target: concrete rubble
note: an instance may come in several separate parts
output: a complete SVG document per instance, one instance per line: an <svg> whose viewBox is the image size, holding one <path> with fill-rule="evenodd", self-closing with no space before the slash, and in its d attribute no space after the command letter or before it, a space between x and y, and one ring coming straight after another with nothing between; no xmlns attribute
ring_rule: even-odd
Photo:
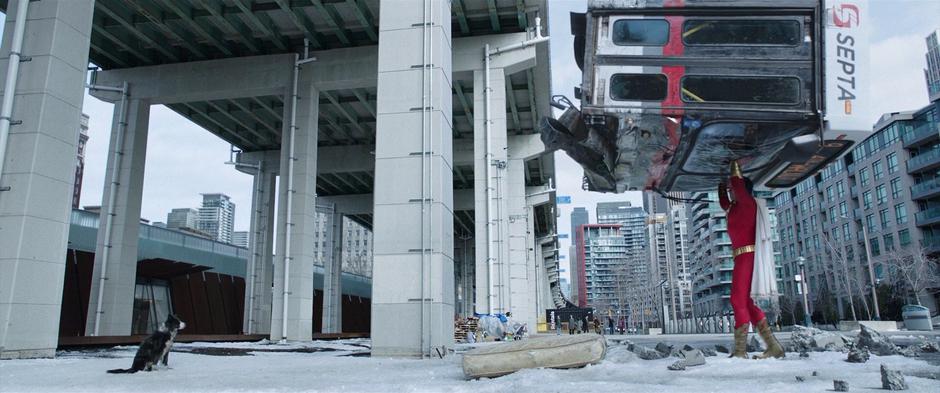
<svg viewBox="0 0 940 393"><path fill-rule="evenodd" d="M696 349L688 350L680 350L680 359L668 367L669 370L679 371L684 370L688 367L700 366L706 363L705 357L702 351Z"/></svg>
<svg viewBox="0 0 940 393"><path fill-rule="evenodd" d="M882 364L880 368L882 384L882 388L886 390L907 390L908 386L902 373L898 370L893 370L888 368Z"/></svg>
<svg viewBox="0 0 940 393"><path fill-rule="evenodd" d="M864 363L868 361L870 357L869 351L865 348L854 348L849 351L846 361L850 363Z"/></svg>
<svg viewBox="0 0 940 393"><path fill-rule="evenodd" d="M847 382L842 380L834 380L833 383L834 387L834 391L839 392L848 392L849 390L849 386Z"/></svg>
<svg viewBox="0 0 940 393"><path fill-rule="evenodd" d="M876 331L864 325L861 325L861 330L858 336L857 346L861 348L866 348L873 354L880 356L887 356L899 354L899 349L895 344L891 343L887 337Z"/></svg>
<svg viewBox="0 0 940 393"><path fill-rule="evenodd" d="M747 352L763 352L765 348L764 348L763 344L757 337L752 335L747 342L746 348Z"/></svg>
<svg viewBox="0 0 940 393"><path fill-rule="evenodd" d="M640 358L644 360L654 360L663 359L669 356L669 353L664 353L654 349L639 345L633 345L629 350L636 354Z"/></svg>
<svg viewBox="0 0 940 393"><path fill-rule="evenodd" d="M848 344L852 344L853 340L841 334L823 331L819 329L796 326L791 335L791 343L786 350L802 353L804 352L841 351L845 351Z"/></svg>

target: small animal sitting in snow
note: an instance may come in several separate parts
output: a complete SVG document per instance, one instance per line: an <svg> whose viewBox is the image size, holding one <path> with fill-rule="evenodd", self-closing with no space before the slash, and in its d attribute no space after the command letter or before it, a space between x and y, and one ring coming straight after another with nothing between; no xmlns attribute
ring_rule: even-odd
<svg viewBox="0 0 940 393"><path fill-rule="evenodd" d="M163 366L168 366L168 357L170 350L178 331L185 328L185 323L183 322L173 314L169 314L164 324L155 332L142 342L136 354L131 368L125 369L114 369L106 371L109 373L135 373L142 370L148 371L152 371L153 366L162 360Z"/></svg>

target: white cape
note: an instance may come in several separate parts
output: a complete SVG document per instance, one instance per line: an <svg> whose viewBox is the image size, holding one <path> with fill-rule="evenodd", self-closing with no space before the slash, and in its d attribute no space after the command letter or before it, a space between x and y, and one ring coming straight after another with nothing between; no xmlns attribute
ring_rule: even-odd
<svg viewBox="0 0 940 393"><path fill-rule="evenodd" d="M754 299L774 297L778 296L777 280L774 254L773 247L773 234L771 229L769 212L765 200L756 197L757 212L755 246L755 260L751 286L751 297Z"/></svg>

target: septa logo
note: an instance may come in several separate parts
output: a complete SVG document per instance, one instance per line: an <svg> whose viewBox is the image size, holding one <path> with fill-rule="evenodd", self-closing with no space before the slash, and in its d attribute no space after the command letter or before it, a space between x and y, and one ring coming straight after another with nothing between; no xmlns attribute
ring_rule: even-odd
<svg viewBox="0 0 940 393"><path fill-rule="evenodd" d="M833 25L840 28L851 28L859 25L860 19L860 13L859 9L856 5L843 3L835 6L830 9L830 13Z"/></svg>

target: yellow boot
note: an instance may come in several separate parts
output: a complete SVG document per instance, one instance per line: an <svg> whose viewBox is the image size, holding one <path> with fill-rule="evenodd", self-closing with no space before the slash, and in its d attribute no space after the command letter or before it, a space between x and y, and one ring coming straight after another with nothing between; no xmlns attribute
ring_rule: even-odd
<svg viewBox="0 0 940 393"><path fill-rule="evenodd" d="M749 325L745 324L735 329L734 334L734 347L732 353L729 357L734 357L746 359L748 358L746 350L747 337L748 333L748 329Z"/></svg>
<svg viewBox="0 0 940 393"><path fill-rule="evenodd" d="M758 331L768 348L760 355L756 355L753 359L763 359L772 357L777 358L785 358L785 352L782 347L773 334L771 329L765 317L757 325Z"/></svg>

